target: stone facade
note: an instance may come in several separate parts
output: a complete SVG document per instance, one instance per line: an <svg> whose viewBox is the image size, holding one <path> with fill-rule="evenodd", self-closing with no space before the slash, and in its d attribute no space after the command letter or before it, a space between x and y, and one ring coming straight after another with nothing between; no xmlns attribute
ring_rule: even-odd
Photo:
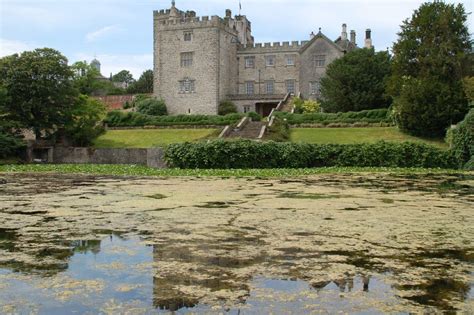
<svg viewBox="0 0 474 315"><path fill-rule="evenodd" d="M251 32L251 24L245 16L239 15L232 17L231 11L227 9L224 19L217 16L199 18L194 11L179 11L173 2L170 10L154 11L154 93L156 97L165 99L170 114L216 114L219 102L229 99L235 103L241 112L255 111L265 115L288 93L301 94L305 98L319 98L319 82L325 73L327 65L347 52L357 48L355 31L351 31L349 40L345 23L339 38L333 41L326 37L320 30L317 34L312 33L309 40L278 43L255 44ZM370 30L366 30L365 47L372 47Z"/></svg>

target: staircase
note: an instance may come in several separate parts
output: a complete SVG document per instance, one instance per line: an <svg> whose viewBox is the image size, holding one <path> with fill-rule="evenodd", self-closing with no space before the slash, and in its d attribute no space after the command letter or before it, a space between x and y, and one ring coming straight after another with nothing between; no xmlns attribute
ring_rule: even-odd
<svg viewBox="0 0 474 315"><path fill-rule="evenodd" d="M230 131L228 135L225 137L230 138L239 138L252 139L256 139L258 138L263 127L267 124L263 122L259 122L249 121L240 129L236 128Z"/></svg>
<svg viewBox="0 0 474 315"><path fill-rule="evenodd" d="M287 101L282 102L280 108L277 110L283 112L287 112L291 113L293 110L293 104L292 104L294 96L292 94L285 100Z"/></svg>

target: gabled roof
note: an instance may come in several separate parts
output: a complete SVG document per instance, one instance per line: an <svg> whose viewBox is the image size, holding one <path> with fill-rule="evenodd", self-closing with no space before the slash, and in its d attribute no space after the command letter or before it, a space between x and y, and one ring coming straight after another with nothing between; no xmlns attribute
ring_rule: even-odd
<svg viewBox="0 0 474 315"><path fill-rule="evenodd" d="M300 53L302 53L306 50L318 39L322 39L329 43L331 45L336 49L342 52L346 51L340 46L335 43L321 32L321 29L313 38L300 49Z"/></svg>

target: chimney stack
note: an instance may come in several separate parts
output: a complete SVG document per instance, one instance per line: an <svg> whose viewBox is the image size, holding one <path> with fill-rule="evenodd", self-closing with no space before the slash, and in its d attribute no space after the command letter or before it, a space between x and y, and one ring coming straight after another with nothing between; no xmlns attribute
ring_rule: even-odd
<svg viewBox="0 0 474 315"><path fill-rule="evenodd" d="M342 25L341 40L344 41L348 39L347 34L347 25L345 23L343 24Z"/></svg>
<svg viewBox="0 0 474 315"><path fill-rule="evenodd" d="M355 30L351 30L350 33L350 38L351 44L352 42L355 46L356 44L356 34Z"/></svg>
<svg viewBox="0 0 474 315"><path fill-rule="evenodd" d="M366 32L365 44L365 48L373 48L371 36L371 29L367 29Z"/></svg>
<svg viewBox="0 0 474 315"><path fill-rule="evenodd" d="M226 9L225 14L226 14L226 18L231 18L232 14L232 11L230 9Z"/></svg>

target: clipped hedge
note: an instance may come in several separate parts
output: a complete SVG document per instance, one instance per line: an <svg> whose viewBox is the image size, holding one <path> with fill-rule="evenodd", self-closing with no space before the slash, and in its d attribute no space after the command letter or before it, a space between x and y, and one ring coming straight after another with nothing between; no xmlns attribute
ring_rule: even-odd
<svg viewBox="0 0 474 315"><path fill-rule="evenodd" d="M106 119L103 121L111 127L133 127L156 126L190 125L212 125L221 126L233 124L240 120L244 116L241 114L231 114L223 116L199 115L188 115L166 116L153 116L141 114L142 113L132 112L113 111L108 113Z"/></svg>
<svg viewBox="0 0 474 315"><path fill-rule="evenodd" d="M381 141L373 144L350 144L346 145L332 144L308 144L298 143L256 142L249 140L230 141L220 140L195 143L171 144L166 151L165 157L169 166L185 169L224 169L295 168L342 167L350 166L355 167L411 167L434 168L454 168L456 163L450 152L425 144L406 142L398 143Z"/></svg>
<svg viewBox="0 0 474 315"><path fill-rule="evenodd" d="M457 161L460 168L465 168L470 170L474 170L474 109L471 109L469 113L466 115L465 119L454 128L448 131L448 135L447 140L449 144L454 156Z"/></svg>
<svg viewBox="0 0 474 315"><path fill-rule="evenodd" d="M373 110L366 110L358 112L325 113L294 114L289 113L277 112L274 114L279 117L286 119L290 125L313 124L321 124L326 125L334 123L346 123L350 124L357 123L392 123L390 116L390 111L387 109L377 109Z"/></svg>

